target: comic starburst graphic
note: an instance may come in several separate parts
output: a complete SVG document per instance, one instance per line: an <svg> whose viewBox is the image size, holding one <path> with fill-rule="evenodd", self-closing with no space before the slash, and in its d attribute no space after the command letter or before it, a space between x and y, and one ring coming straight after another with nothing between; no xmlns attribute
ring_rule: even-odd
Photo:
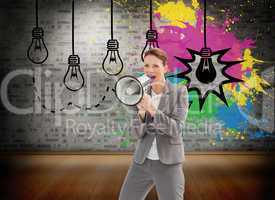
<svg viewBox="0 0 275 200"><path fill-rule="evenodd" d="M226 73L226 70L230 67L236 64L243 62L244 61L223 61L222 58L224 54L230 50L230 48L224 49L217 51L213 52L208 48L207 50L208 54L206 57L203 48L200 52L187 48L188 52L190 53L192 57L191 59L187 59L175 56L176 58L188 68L188 70L169 76L170 77L175 77L185 79L187 80L188 91L196 91L199 96L199 102L200 110L202 110L205 101L208 95L212 93L218 97L224 102L227 107L228 105L224 94L223 87L224 84L236 82L242 82L242 80L233 77Z"/></svg>

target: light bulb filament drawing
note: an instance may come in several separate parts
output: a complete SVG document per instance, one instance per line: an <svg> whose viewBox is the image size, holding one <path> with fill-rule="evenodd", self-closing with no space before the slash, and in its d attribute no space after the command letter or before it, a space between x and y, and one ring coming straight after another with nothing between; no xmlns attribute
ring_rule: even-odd
<svg viewBox="0 0 275 200"><path fill-rule="evenodd" d="M36 27L33 28L32 33L32 41L27 51L27 56L30 61L35 64L41 64L45 62L45 61L48 57L48 50L45 44L44 39L44 30L40 27L38 25L38 0L35 1L36 15Z"/></svg>

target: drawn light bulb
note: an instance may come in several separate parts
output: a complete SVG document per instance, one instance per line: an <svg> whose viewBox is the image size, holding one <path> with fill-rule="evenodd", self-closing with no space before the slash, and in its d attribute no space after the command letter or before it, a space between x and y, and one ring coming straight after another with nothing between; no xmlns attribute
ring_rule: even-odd
<svg viewBox="0 0 275 200"><path fill-rule="evenodd" d="M42 28L40 27L34 27L32 31L32 41L28 49L27 54L28 57L30 61L36 64L41 64L47 59L48 55L48 51L43 38L44 32Z"/></svg>
<svg viewBox="0 0 275 200"><path fill-rule="evenodd" d="M63 81L67 89L71 90L72 91L77 91L81 89L84 85L84 78L82 73L80 69L80 59L78 55L70 55L68 59L68 61L69 65Z"/></svg>
<svg viewBox="0 0 275 200"><path fill-rule="evenodd" d="M211 53L212 53L210 48L202 48L200 52L201 56L201 58L200 62L196 71L196 76L199 81L206 84L214 81L216 77L216 73L217 74L214 66L212 62Z"/></svg>
<svg viewBox="0 0 275 200"><path fill-rule="evenodd" d="M143 50L142 49L141 58L143 62L144 60L144 53L150 49L153 48L159 48L158 42L157 38L158 40L158 34L156 30L148 30L146 34L146 44Z"/></svg>
<svg viewBox="0 0 275 200"><path fill-rule="evenodd" d="M123 63L118 51L119 45L118 41L114 39L110 39L112 40L108 40L107 45L107 53L103 61L102 67L105 72L110 75L118 75L123 69Z"/></svg>

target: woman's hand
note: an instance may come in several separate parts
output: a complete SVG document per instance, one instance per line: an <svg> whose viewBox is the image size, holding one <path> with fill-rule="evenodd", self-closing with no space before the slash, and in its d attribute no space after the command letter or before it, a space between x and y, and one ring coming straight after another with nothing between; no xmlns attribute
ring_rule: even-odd
<svg viewBox="0 0 275 200"><path fill-rule="evenodd" d="M146 111L140 101L137 105L137 107L139 112L143 112L144 111L145 112Z"/></svg>
<svg viewBox="0 0 275 200"><path fill-rule="evenodd" d="M153 104L152 101L151 97L148 94L144 94L144 95L141 101L139 101L141 102L137 104L137 106L139 110L140 111L144 111L144 112L148 111L152 117L153 115L154 117L156 110L156 109Z"/></svg>

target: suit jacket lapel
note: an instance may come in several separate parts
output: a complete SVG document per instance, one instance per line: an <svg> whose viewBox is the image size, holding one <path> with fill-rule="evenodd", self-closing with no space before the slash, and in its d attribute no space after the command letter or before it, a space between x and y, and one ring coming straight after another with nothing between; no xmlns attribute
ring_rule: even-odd
<svg viewBox="0 0 275 200"><path fill-rule="evenodd" d="M159 110L163 111L168 107L167 103L169 103L169 102L170 86L168 80L165 81L165 86L163 94L161 96L158 108ZM148 93L151 97L152 91L152 86L150 85L148 91Z"/></svg>

